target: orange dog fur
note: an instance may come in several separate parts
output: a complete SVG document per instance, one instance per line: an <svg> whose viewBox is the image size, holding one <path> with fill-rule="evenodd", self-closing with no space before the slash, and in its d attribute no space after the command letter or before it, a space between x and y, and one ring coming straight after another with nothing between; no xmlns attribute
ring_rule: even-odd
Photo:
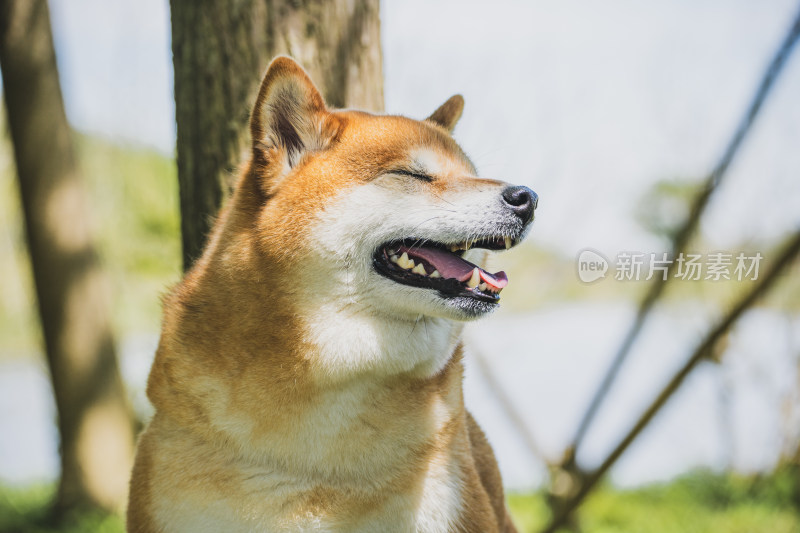
<svg viewBox="0 0 800 533"><path fill-rule="evenodd" d="M279 57L272 62L262 83L251 118L252 155L211 234L205 252L165 301L163 331L146 390L156 412L138 444L126 524L130 533L179 532L332 531L361 532L513 532L494 455L482 431L464 407L462 350L459 339L463 322L494 310L503 277L475 270L489 281L435 280L429 263L416 275L396 257L408 237L463 249L452 252L479 266L495 243L517 244L529 229L536 197L530 190L476 177L476 170L449 134L462 113L463 99L455 95L425 121L346 110L330 110L304 71L291 58ZM439 263L464 268L456 259Z"/></svg>

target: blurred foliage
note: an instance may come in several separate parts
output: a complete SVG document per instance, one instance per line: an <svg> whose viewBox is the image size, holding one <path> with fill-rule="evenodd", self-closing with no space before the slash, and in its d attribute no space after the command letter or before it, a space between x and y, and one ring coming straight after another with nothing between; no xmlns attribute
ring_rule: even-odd
<svg viewBox="0 0 800 533"><path fill-rule="evenodd" d="M619 490L606 486L599 488L579 509L581 527L588 533L791 533L800 531L800 509L794 507L793 498L800 482L791 470L784 469L768 476L750 477L734 474L719 474L706 471L696 471L668 483L630 490ZM544 493L509 495L509 506L521 532L536 532L544 527L549 516Z"/></svg>
<svg viewBox="0 0 800 533"><path fill-rule="evenodd" d="M76 134L76 150L88 197L87 214L93 225L102 264L108 276L114 327L119 334L158 331L161 317L159 296L180 277L180 226L176 170L173 158L145 148L121 146L100 138ZM0 295L0 356L12 353L29 353L39 346L39 331L31 271L27 256L14 165L9 141L6 137L0 144L0 276L5 281Z"/></svg>
<svg viewBox="0 0 800 533"><path fill-rule="evenodd" d="M568 257L557 251L545 247L531 239L508 251L491 257L489 265L491 270L504 270L508 275L511 288L503 292L502 299L501 312L524 312L550 308L555 304L574 302L588 303L599 301L629 301L635 298L647 284L641 283L619 283L613 281L613 266L609 273L610 278L590 285L580 281L577 274L577 257Z"/></svg>
<svg viewBox="0 0 800 533"><path fill-rule="evenodd" d="M700 191L702 181L674 179L672 180L663 180L656 183L645 193L636 206L634 216L635 220L644 228L655 235L663 237L666 244L670 242L680 226L689 218L691 203Z"/></svg>
<svg viewBox="0 0 800 533"><path fill-rule="evenodd" d="M636 206L633 217L645 229L662 240L664 249L655 252L668 252L672 247L672 239L681 225L688 219L694 198L701 192L702 181L686 179L669 179L657 182L644 194ZM665 301L682 302L689 300L709 302L722 309L728 307L752 287L752 281L723 280L717 281L685 281L677 279L670 283L665 293ZM800 311L800 278L796 274L800 269L800 265L796 265L788 270L778 290L774 290L760 304L781 310ZM785 243L745 240L729 247L724 251L733 255L732 274L736 256L740 251L751 257L759 251L763 257L760 266L760 275L770 268L770 262ZM719 247L705 239L702 232L696 232L686 245L686 252L705 254L719 252ZM617 288L625 283L616 283Z"/></svg>
<svg viewBox="0 0 800 533"><path fill-rule="evenodd" d="M503 292L501 312L525 312L550 309L555 305L573 303L588 304L594 302L639 302L651 283L645 280L647 272L646 265L642 267L642 276L639 281L615 281L615 255L605 254L611 264L606 279L589 284L581 282L577 275L577 257L567 257L557 251L545 248L537 243L526 242L509 251L491 258L490 266L494 270L505 270L513 288ZM722 312L753 288L754 282L748 279L738 282L735 278L731 280L703 280L693 281L674 279L669 282L664 293L663 302L668 305L684 306L688 303L697 303ZM757 304L781 311L795 312L800 311L800 264L795 264L782 275L780 284ZM773 260L782 246L782 242L768 243L742 242L731 248L735 255L741 252L750 257L759 251L762 255L759 276L768 271ZM691 248L694 253L708 254L718 251L703 243L698 243Z"/></svg>
<svg viewBox="0 0 800 533"><path fill-rule="evenodd" d="M117 331L124 332L159 331L161 321L160 296L182 276L180 248L180 220L176 166L173 158L151 150L118 146L93 137L81 136L77 145L81 160L81 167L87 177L91 202L91 216L98 222L97 240L103 264L112 284L111 292L114 296L114 318Z"/></svg>
<svg viewBox="0 0 800 533"><path fill-rule="evenodd" d="M639 281L615 280L616 251L599 250L610 263L606 279L589 284L579 281L577 273L577 257L566 257L562 252L544 247L533 239L491 259L491 268L505 270L514 288L503 293L503 311L520 312L532 311L570 302L589 303L599 301L612 302L616 301L639 302L650 287L650 282L646 281L651 253L669 252L672 247L672 238L679 226L689 216L690 206L702 183L698 181L674 179L659 181L644 194L634 211L633 218L644 228L661 239L661 250L634 250L645 254ZM731 254L730 280L704 280L707 273L704 269L700 280L671 279L664 293L664 303L682 306L688 302L697 303L723 312L753 287L754 280L747 278L739 282L735 276L736 256L742 252L749 258L760 252L762 257L759 267L759 277L771 268L771 263L785 243L744 240L722 252ZM796 264L783 275L780 286L758 304L778 310L793 312L800 311L800 264ZM707 263L707 254L720 252L719 247L705 239L701 231L689 240L686 252L703 254L703 262Z"/></svg>

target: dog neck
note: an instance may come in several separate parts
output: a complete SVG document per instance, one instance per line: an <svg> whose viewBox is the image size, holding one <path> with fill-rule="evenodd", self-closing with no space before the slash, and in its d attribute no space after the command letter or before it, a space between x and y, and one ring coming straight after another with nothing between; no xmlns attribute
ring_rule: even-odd
<svg viewBox="0 0 800 533"><path fill-rule="evenodd" d="M157 409L173 420L194 421L196 425L184 428L223 453L232 453L234 462L285 474L290 479L314 479L323 484L362 486L365 478L373 481L376 489L420 462L420 456L441 452L441 447L452 440L463 422L462 367L460 345L449 346L453 329L444 329L429 320L427 333L423 319L417 325L400 323L379 328L380 318L352 314L347 321L326 323L323 329L312 330L310 343L300 333L315 317L304 317L293 322L279 314L272 325L245 331L242 323L229 323L228 331L218 330L216 341L200 336L195 326L177 335L164 335L147 391ZM426 364L407 365L392 373L381 357L401 361L404 357L426 359ZM351 368L359 368L349 376L331 373L337 358L346 358ZM237 339L238 352L225 352L225 339ZM442 354L437 372L432 369L435 359L427 352L433 349ZM380 339L390 334L397 340L386 349ZM293 349L284 348L292 341L298 342ZM177 409L185 411L175 416L168 416Z"/></svg>
<svg viewBox="0 0 800 533"><path fill-rule="evenodd" d="M184 428L220 450L244 454L236 460L337 483L374 478L377 484L419 460L412 457L441 445L463 420L462 369L458 339L461 325L442 318L386 316L372 308L333 298L319 298L312 306L279 287L280 273L274 273L258 250L242 245L255 239L242 237L230 223L214 233L209 250L168 299L161 341L148 386L148 395L160 415L192 424Z"/></svg>
<svg viewBox="0 0 800 533"><path fill-rule="evenodd" d="M430 378L440 372L451 358L456 349L463 326L446 319L419 315L412 317L401 317L384 313L380 310L357 302L347 302L334 298L303 309L301 319L309 352L313 354L313 365L318 381L332 383L374 376L380 379L403 375L416 379Z"/></svg>

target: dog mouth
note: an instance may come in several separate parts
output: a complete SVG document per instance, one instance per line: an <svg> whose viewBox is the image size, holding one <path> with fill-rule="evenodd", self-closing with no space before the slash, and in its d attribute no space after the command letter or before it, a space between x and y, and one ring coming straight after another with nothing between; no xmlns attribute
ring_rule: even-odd
<svg viewBox="0 0 800 533"><path fill-rule="evenodd" d="M511 237L497 236L449 244L435 242L423 239L406 239L389 242L379 247L373 258L374 267L378 273L401 284L436 290L444 297L467 297L479 301L494 303L499 301L501 292L509 282L505 272L490 273L463 258L466 251L472 249L505 250L517 243Z"/></svg>

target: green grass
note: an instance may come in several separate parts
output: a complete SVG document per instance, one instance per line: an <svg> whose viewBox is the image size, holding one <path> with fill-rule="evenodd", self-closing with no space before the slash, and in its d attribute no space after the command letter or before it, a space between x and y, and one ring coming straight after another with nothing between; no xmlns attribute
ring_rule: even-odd
<svg viewBox="0 0 800 533"><path fill-rule="evenodd" d="M705 472L696 472L663 485L655 485L633 490L618 490L605 486L592 493L580 508L578 521L585 532L595 533L797 533L800 529L800 512L793 498L799 481L792 478L793 474L787 470L763 478L749 478L732 474L722 475ZM521 533L538 532L546 525L549 515L544 494L540 492L532 494L513 494L509 496L509 506Z"/></svg>
<svg viewBox="0 0 800 533"><path fill-rule="evenodd" d="M0 533L125 533L123 519L118 515L97 512L73 513L67 516L57 525L51 520L50 507L54 492L54 486L36 486L18 490L0 487Z"/></svg>
<svg viewBox="0 0 800 533"><path fill-rule="evenodd" d="M586 500L579 513L582 530L587 533L795 533L800 532L800 511L797 506L798 481L788 469L775 474L758 478L750 478L732 474L721 475L704 472L696 472L667 483L633 490L618 490L608 486L601 487ZM53 486L41 486L14 490L0 486L0 533L100 532L105 533L124 532L123 522L120 517L94 513L69 515L62 527L48 526L48 506L53 494ZM545 525L549 515L543 492L527 494L511 494L507 501L521 533L539 532Z"/></svg>

